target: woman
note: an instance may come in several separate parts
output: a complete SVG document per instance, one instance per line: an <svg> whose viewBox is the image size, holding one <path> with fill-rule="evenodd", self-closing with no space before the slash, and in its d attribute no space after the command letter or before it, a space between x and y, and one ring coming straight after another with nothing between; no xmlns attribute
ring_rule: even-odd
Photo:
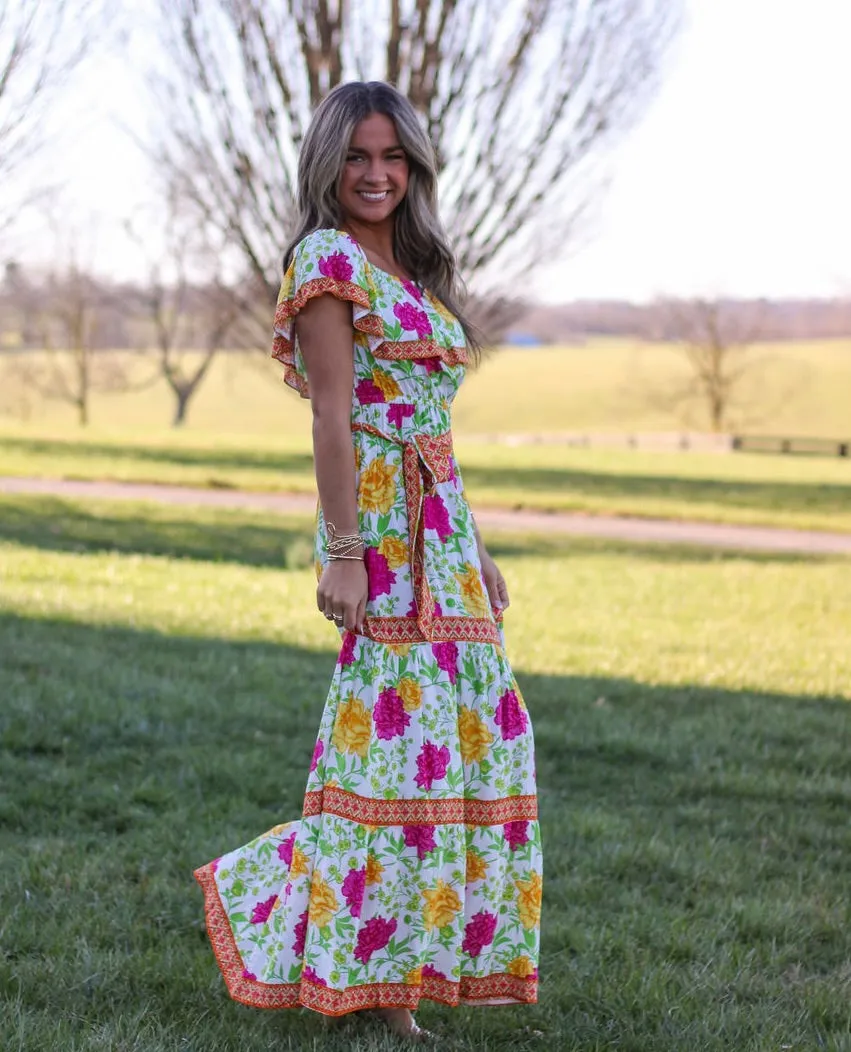
<svg viewBox="0 0 851 1052"><path fill-rule="evenodd" d="M316 475L320 501L317 536L318 607L342 631L342 646L311 762L302 819L280 826L196 872L206 898L208 930L232 997L268 1009L303 1005L330 1016L370 1008L396 1033L415 1039L422 1035L411 1014L422 997L455 1005L535 1002L542 874L530 721L504 653L500 621L508 600L505 583L476 530L452 451L449 410L470 356L467 324L457 302L454 261L437 216L435 156L410 104L390 86L378 82L337 87L318 108L299 156L299 231L289 249L276 317L275 357L284 364L286 382L311 400Z"/></svg>

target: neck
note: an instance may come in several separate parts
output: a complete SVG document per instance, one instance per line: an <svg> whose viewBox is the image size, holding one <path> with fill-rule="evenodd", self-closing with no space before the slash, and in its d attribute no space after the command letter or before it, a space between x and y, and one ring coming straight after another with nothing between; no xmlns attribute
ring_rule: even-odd
<svg viewBox="0 0 851 1052"><path fill-rule="evenodd" d="M393 237L394 233L394 216L390 217L378 224L369 224L360 222L356 220L346 220L342 225L342 229L353 237L365 251L390 261L394 259Z"/></svg>

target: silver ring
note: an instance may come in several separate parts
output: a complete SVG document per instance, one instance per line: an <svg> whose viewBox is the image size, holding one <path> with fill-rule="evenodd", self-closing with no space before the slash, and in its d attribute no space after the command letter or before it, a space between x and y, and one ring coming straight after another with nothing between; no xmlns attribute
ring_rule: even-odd
<svg viewBox="0 0 851 1052"><path fill-rule="evenodd" d="M335 620L335 619L334 615L326 613L325 612L324 616L327 620L331 621Z"/></svg>
<svg viewBox="0 0 851 1052"><path fill-rule="evenodd" d="M341 614L336 614L332 616L333 621L338 624L342 624L344 620L344 616Z"/></svg>

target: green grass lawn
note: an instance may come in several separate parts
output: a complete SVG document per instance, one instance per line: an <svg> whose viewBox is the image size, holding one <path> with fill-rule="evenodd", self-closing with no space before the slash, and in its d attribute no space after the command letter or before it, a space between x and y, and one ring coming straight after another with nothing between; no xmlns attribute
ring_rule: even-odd
<svg viewBox="0 0 851 1052"><path fill-rule="evenodd" d="M789 458L760 455L584 449L553 445L508 446L460 438L456 445L465 483L474 505L795 527L851 532L851 461L835 458ZM40 477L154 482L218 488L237 488L315 493L311 448L307 436L260 441L252 437L193 433L140 435L80 434L43 436L8 430L0 432L0 474Z"/></svg>
<svg viewBox="0 0 851 1052"><path fill-rule="evenodd" d="M546 860L541 1002L537 1007L451 1010L426 1004L420 1019L446 1036L446 1049L674 1052L851 1049L851 948L848 877L851 860L851 561L631 546L498 534L493 544L514 596L507 618L510 653L535 722ZM299 811L306 770L333 662L334 632L313 608L307 523L262 514L5 497L0 503L0 1042L3 1052L218 1052L390 1050L392 1043L355 1024L327 1032L311 1013L260 1013L228 1001L207 943L192 868Z"/></svg>

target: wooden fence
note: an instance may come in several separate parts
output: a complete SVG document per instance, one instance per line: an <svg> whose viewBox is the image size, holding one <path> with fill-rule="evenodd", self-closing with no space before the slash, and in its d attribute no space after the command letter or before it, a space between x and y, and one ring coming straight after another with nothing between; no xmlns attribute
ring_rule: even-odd
<svg viewBox="0 0 851 1052"><path fill-rule="evenodd" d="M471 439L513 446L536 445L564 445L582 448L620 448L660 451L739 452L791 455L803 455L851 458L851 440L753 435L716 434L699 432L563 432L559 433L480 434L464 436Z"/></svg>

